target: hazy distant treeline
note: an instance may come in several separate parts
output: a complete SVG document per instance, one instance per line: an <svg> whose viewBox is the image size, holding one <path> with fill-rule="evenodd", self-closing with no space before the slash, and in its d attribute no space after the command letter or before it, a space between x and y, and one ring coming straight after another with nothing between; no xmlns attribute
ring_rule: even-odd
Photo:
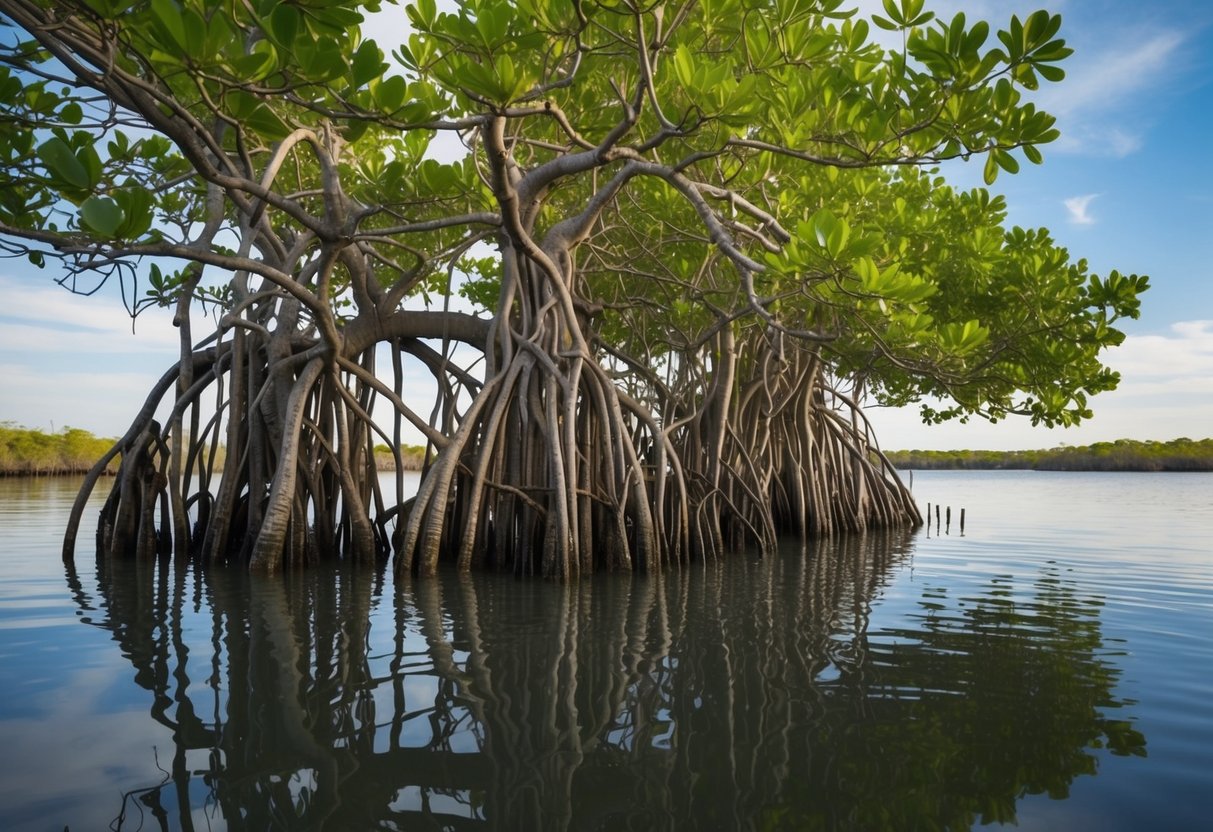
<svg viewBox="0 0 1213 832"><path fill-rule="evenodd" d="M0 476L83 474L115 444L115 439L97 437L85 430L68 427L59 432L51 433L19 426L12 422L0 422ZM420 471L424 461L425 447L401 445L401 459L404 470ZM380 469L391 470L394 466L394 458L388 446L378 444L375 448L376 461ZM110 465L111 472L117 472L119 459L115 458Z"/></svg>
<svg viewBox="0 0 1213 832"><path fill-rule="evenodd" d="M886 454L897 467L904 470L959 469L1024 469L1066 471L1213 471L1213 439L1196 440L1181 438L1165 442L1122 439L1112 442L1101 442L1087 446L1061 447L1045 450L1009 451L965 450L932 451L916 450L891 452Z"/></svg>
<svg viewBox="0 0 1213 832"><path fill-rule="evenodd" d="M1182 438L1166 442L1123 439L1086 446L1062 447L1045 450L1007 451L971 450L921 450L893 451L886 454L897 467L904 470L959 469L1023 469L1071 471L1213 471L1213 439L1196 440ZM68 427L55 434L21 427L11 422L0 422L0 475L39 475L84 473L115 443L114 439L96 437L88 431ZM421 446L401 445L401 459L404 470L420 471L424 463L425 449ZM375 456L379 470L393 470L395 461L388 445L376 445ZM117 458L109 466L115 472L118 463Z"/></svg>
<svg viewBox="0 0 1213 832"><path fill-rule="evenodd" d="M425 448L421 446L400 445L402 469L408 471L421 471L425 460ZM394 470L395 464L394 457L389 446L380 444L375 446L375 459L377 468L381 471L386 470Z"/></svg>
<svg viewBox="0 0 1213 832"><path fill-rule="evenodd" d="M116 440L96 437L88 431L68 427L57 433L50 433L18 426L11 422L0 422L0 475L40 475L84 473L113 446ZM110 465L112 471L117 471L118 461L117 457Z"/></svg>

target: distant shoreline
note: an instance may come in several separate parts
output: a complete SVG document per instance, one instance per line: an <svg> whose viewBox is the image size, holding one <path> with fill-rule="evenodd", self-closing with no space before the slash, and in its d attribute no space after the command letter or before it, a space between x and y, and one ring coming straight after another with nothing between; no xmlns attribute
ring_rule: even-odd
<svg viewBox="0 0 1213 832"><path fill-rule="evenodd" d="M114 438L96 436L85 430L68 427L55 433L18 426L11 422L0 422L0 476L77 476L87 474L96 462L108 452L118 440ZM406 471L421 471L425 460L425 447L402 445L400 449L401 467ZM395 469L395 458L389 446L379 445L374 448L376 467L383 472ZM116 457L107 465L106 474L116 474L121 460Z"/></svg>
<svg viewBox="0 0 1213 832"><path fill-rule="evenodd" d="M1165 442L1128 440L1042 450L1004 451L972 450L907 450L886 452L885 456L900 470L1022 470L1067 471L1213 472L1213 438L1198 440L1182 438ZM53 434L4 422L0 424L0 476L30 476L81 475L87 472L118 440L97 437L85 430L69 428ZM421 471L424 465L426 449L421 446L400 446L400 457L403 471ZM376 466L381 471L395 470L395 458L388 446L380 444L374 448ZM106 471L115 474L119 462L115 458Z"/></svg>
<svg viewBox="0 0 1213 832"><path fill-rule="evenodd" d="M1088 446L1061 447L1047 450L1012 451L959 450L949 451L927 451L919 450L886 452L886 456L899 470L1021 470L1113 472L1213 472L1213 439L1194 440L1182 438L1165 442L1126 440L1096 443Z"/></svg>

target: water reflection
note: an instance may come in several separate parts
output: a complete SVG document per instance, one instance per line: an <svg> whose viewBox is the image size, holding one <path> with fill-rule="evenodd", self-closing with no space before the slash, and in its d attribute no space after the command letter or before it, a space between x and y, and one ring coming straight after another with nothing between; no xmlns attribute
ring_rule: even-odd
<svg viewBox="0 0 1213 832"><path fill-rule="evenodd" d="M84 621L109 631L151 697L150 716L171 731L174 747L159 751L163 781L129 785L118 827L259 829L686 829L844 829L965 828L978 821L1014 821L1017 800L1030 793L1064 796L1075 776L1094 773L1099 749L1144 754L1144 738L1117 714L1115 650L1101 636L1100 599L1082 594L1051 566L1026 580L996 577L972 592L924 586L915 613L885 627L873 625L874 601L910 557L910 538L896 532L847 538L760 561L733 560L656 578L603 577L565 586L483 576L394 584L375 574L314 570L273 580L145 562L111 560L99 566L95 592L68 575Z"/></svg>

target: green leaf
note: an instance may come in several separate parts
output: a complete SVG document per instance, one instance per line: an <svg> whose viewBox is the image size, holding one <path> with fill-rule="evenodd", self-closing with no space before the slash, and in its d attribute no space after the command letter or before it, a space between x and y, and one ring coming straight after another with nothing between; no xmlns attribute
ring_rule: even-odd
<svg viewBox="0 0 1213 832"><path fill-rule="evenodd" d="M83 115L81 106L76 102L70 102L64 106L59 115L61 121L73 125L77 125L81 122Z"/></svg>
<svg viewBox="0 0 1213 832"><path fill-rule="evenodd" d="M512 60L509 55L504 53L498 55L494 61L494 69L504 100L511 100L518 95L519 79Z"/></svg>
<svg viewBox="0 0 1213 832"><path fill-rule="evenodd" d="M994 153L992 152L987 155L984 167L983 176L983 181L987 186L991 185L996 181L998 172L998 165Z"/></svg>
<svg viewBox="0 0 1213 832"><path fill-rule="evenodd" d="M246 118L245 123L266 138L272 141L276 141L284 138L292 132L290 128L269 106L260 103Z"/></svg>
<svg viewBox="0 0 1213 832"><path fill-rule="evenodd" d="M829 231L826 243L826 247L828 251L833 258L838 259L845 252L850 236L850 229L845 220L838 219L835 225Z"/></svg>
<svg viewBox="0 0 1213 832"><path fill-rule="evenodd" d="M351 83L354 88L358 88L382 74L385 68L382 57L382 53L374 41L368 40L361 44L354 56L351 65Z"/></svg>
<svg viewBox="0 0 1213 832"><path fill-rule="evenodd" d="M95 180L91 178L87 169L65 141L57 137L53 137L39 146L37 153L53 177L63 184L75 189L90 190L95 184Z"/></svg>
<svg viewBox="0 0 1213 832"><path fill-rule="evenodd" d="M83 0L86 5L105 19L115 19L127 10L133 4L128 0Z"/></svg>
<svg viewBox="0 0 1213 832"><path fill-rule="evenodd" d="M1044 64L1037 63L1035 66L1036 71L1047 80L1053 82L1058 82L1064 79L1066 73L1062 68Z"/></svg>
<svg viewBox="0 0 1213 832"><path fill-rule="evenodd" d="M358 141L367 131L371 125L370 121L359 119L350 119L345 122L343 133L347 141L352 143Z"/></svg>
<svg viewBox="0 0 1213 832"><path fill-rule="evenodd" d="M124 215L124 221L116 230L116 236L123 239L135 239L149 230L153 220L153 196L149 191L141 188L126 188L114 191L113 196Z"/></svg>
<svg viewBox="0 0 1213 832"><path fill-rule="evenodd" d="M674 59L675 74L680 84L685 88L691 88L694 78L694 59L690 51L685 44L680 44L675 52Z"/></svg>
<svg viewBox="0 0 1213 832"><path fill-rule="evenodd" d="M421 28L427 29L432 27L437 15L437 12L435 0L418 0L418 2L406 9L411 20Z"/></svg>
<svg viewBox="0 0 1213 832"><path fill-rule="evenodd" d="M277 68L277 55L271 43L263 40L256 43L249 54L238 57L232 61L232 67L236 76L242 79L257 81L264 79Z"/></svg>
<svg viewBox="0 0 1213 832"><path fill-rule="evenodd" d="M417 124L430 121L434 115L432 109L423 102L414 100L406 103L399 111L399 117L401 120L411 124Z"/></svg>
<svg viewBox="0 0 1213 832"><path fill-rule="evenodd" d="M335 40L327 38L311 41L302 38L295 41L294 54L311 81L324 82L344 76L348 71L349 58Z"/></svg>
<svg viewBox="0 0 1213 832"><path fill-rule="evenodd" d="M79 209L82 220L88 227L105 237L113 237L125 219L124 212L114 200L107 196L93 196L83 202Z"/></svg>
<svg viewBox="0 0 1213 832"><path fill-rule="evenodd" d="M95 143L89 142L82 147L77 153L77 157L84 166L90 181L94 186L101 180L102 170L102 163L99 155L96 149Z"/></svg>
<svg viewBox="0 0 1213 832"><path fill-rule="evenodd" d="M301 21L299 12L291 5L284 3L274 8L269 18L269 29L271 34L280 45L289 48L293 45L299 30Z"/></svg>
<svg viewBox="0 0 1213 832"><path fill-rule="evenodd" d="M183 8L183 23L186 39L186 52L191 58L198 59L202 58L206 50L206 44L208 28L206 20L191 8Z"/></svg>
<svg viewBox="0 0 1213 832"><path fill-rule="evenodd" d="M171 38L173 45L177 46L180 51L184 52L188 50L189 42L181 9L171 0L151 0L150 9L154 20L165 33Z"/></svg>
<svg viewBox="0 0 1213 832"><path fill-rule="evenodd" d="M860 279L860 284L863 291L870 293L875 292L880 283L880 272L872 258L866 256L860 258L854 265L855 272Z"/></svg>
<svg viewBox="0 0 1213 832"><path fill-rule="evenodd" d="M510 8L504 4L493 5L486 4L477 11L476 27L486 47L493 50L507 38L510 21Z"/></svg>
<svg viewBox="0 0 1213 832"><path fill-rule="evenodd" d="M373 90L375 101L382 109L388 112L395 112L403 105L407 92L407 83L403 77L397 75L383 79Z"/></svg>

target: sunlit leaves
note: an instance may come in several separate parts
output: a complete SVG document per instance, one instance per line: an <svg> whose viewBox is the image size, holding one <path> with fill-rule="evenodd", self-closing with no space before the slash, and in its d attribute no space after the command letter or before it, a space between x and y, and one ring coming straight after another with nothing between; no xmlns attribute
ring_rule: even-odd
<svg viewBox="0 0 1213 832"><path fill-rule="evenodd" d="M77 240L148 240L170 229L181 240L203 224L207 183L191 165L221 159L223 174L259 180L281 149L274 201L257 202L268 227L296 235L301 218L329 216L320 164L310 142L333 148L342 190L368 233L501 206L493 167L501 161L518 178L579 153L578 163L543 184L522 209L537 235L586 209L598 189L631 164L653 168L614 193L573 258L577 290L608 309L595 324L607 340L653 341L697 338L727 315L744 327L776 324L830 332L831 372L862 375L870 391L898 402L922 395L953 396L957 413L1005 414L1029 394L1042 420L1080 412L1079 388L1104 378L1096 354L1121 336L1110 323L1135 313L1145 279L1091 276L1044 232L1005 229L1005 204L985 191L957 193L935 176L912 171L951 158L977 157L988 182L1043 159L1038 147L1058 137L1054 119L1027 100L1022 90L1061 77L1057 64L1068 55L1057 16L1040 12L996 30L963 14L937 20L923 0L883 0L875 25L904 33L905 50L869 43L869 23L833 0L704 0L689 4L471 0L452 5L420 0L404 9L413 30L389 60L359 26L364 6L342 0L249 0L241 2L89 0L115 37L114 66L164 96L152 116L212 132L184 154L150 128L128 134L94 101L26 77L0 74L0 95L18 115L0 138L0 155L12 171L0 192L0 214L8 224L54 222ZM426 264L440 250L474 273L467 296L489 308L495 300L496 271L457 250L471 235L466 227L393 240L395 267L449 279L449 271ZM433 158L435 128L466 143L468 159L445 165ZM506 160L484 156L487 116L506 119ZM245 222L246 194L224 206L223 229ZM736 265L741 256L758 265L745 288ZM309 139L282 150L283 139L308 131ZM164 298L176 285L164 277L154 289Z"/></svg>
<svg viewBox="0 0 1213 832"><path fill-rule="evenodd" d="M940 345L947 351L961 354L973 351L989 339L989 330L981 325L976 319L963 322L942 324L938 329L938 337Z"/></svg>
<svg viewBox="0 0 1213 832"><path fill-rule="evenodd" d="M1097 276L1091 276L1088 292L1092 303L1109 309L1113 316L1112 320L1123 317L1137 319L1140 313L1140 300L1138 296L1149 288L1148 278L1143 275L1125 275L1113 269L1104 280Z"/></svg>
<svg viewBox="0 0 1213 832"><path fill-rule="evenodd" d="M273 44L266 40L262 40L255 43L246 54L233 59L231 63L233 73L252 81L262 81L271 75L278 67L278 56Z"/></svg>
<svg viewBox="0 0 1213 832"><path fill-rule="evenodd" d="M1060 81L1064 76L1064 69L1051 65L1071 55L1073 50L1066 46L1064 40L1055 37L1060 29L1061 15L1053 15L1041 9L1029 16L1026 21L1021 21L1017 16L1013 16L1008 30L999 32L999 38L1006 49L1011 61L1016 64L1014 74L1016 80L1028 89L1036 89L1038 85L1037 74L1049 81Z"/></svg>
<svg viewBox="0 0 1213 832"><path fill-rule="evenodd" d="M432 2L417 4L408 8L410 19L419 32L410 37L408 47L401 50L401 57L408 68L428 71L445 86L474 100L504 104L517 100L533 88L539 77L537 70L550 57L553 45L529 25L541 9L550 24L547 5L533 2L522 7L486 0L470 0L453 13L439 13Z"/></svg>
<svg viewBox="0 0 1213 832"><path fill-rule="evenodd" d="M873 20L881 28L892 31L924 25L934 18L934 13L923 11L924 4L923 0L883 0L883 7L886 16L874 15Z"/></svg>
<svg viewBox="0 0 1213 832"><path fill-rule="evenodd" d="M758 101L754 97L754 92L758 84L758 77L749 74L739 75L737 68L729 59L713 61L701 57L693 57L686 45L680 45L674 56L674 65L678 80L686 94L703 115L716 118L731 126L743 127L749 124Z"/></svg>

